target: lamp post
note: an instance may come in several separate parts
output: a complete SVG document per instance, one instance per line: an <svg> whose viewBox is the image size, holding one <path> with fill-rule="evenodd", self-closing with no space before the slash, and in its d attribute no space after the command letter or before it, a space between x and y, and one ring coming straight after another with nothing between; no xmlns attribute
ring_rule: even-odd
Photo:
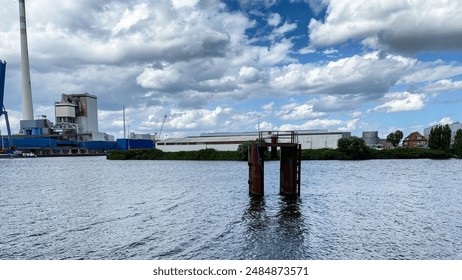
<svg viewBox="0 0 462 280"><path fill-rule="evenodd" d="M257 129L259 136L260 134L260 117L261 116L257 115L258 124L257 125Z"/></svg>
<svg viewBox="0 0 462 280"><path fill-rule="evenodd" d="M130 149L130 137L131 139L130 134L130 125L128 125L128 140L127 140L128 142L127 147L129 151Z"/></svg>
<svg viewBox="0 0 462 280"><path fill-rule="evenodd" d="M125 106L123 106L123 127L124 139L126 139L126 127L125 123L126 125L125 120Z"/></svg>
<svg viewBox="0 0 462 280"><path fill-rule="evenodd" d="M312 149L312 141L308 140L307 139L307 143L310 143L310 149Z"/></svg>

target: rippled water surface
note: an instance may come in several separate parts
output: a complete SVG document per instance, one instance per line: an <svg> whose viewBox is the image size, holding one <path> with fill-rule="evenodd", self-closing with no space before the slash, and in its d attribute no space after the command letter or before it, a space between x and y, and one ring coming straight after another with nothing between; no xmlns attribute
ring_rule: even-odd
<svg viewBox="0 0 462 280"><path fill-rule="evenodd" d="M341 161L303 161L301 195L297 200L279 196L279 162L265 162L265 195L262 200L249 197L247 184L248 168L246 162L158 161L109 161L102 157L0 159L0 259L458 259L462 259L462 160L435 160Z"/></svg>

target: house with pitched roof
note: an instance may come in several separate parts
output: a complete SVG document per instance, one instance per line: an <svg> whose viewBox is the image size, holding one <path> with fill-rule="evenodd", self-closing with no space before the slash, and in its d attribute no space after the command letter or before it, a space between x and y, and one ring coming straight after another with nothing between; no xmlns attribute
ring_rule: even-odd
<svg viewBox="0 0 462 280"><path fill-rule="evenodd" d="M422 135L418 132L413 132L403 140L403 146L409 148L427 148L428 146L428 140Z"/></svg>

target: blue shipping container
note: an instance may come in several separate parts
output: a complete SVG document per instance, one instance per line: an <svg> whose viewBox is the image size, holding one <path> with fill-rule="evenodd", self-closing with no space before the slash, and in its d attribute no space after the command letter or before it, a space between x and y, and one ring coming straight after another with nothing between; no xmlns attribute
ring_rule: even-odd
<svg viewBox="0 0 462 280"><path fill-rule="evenodd" d="M88 142L80 142L80 147L82 148L86 148L90 150L106 151L109 150L116 150L117 148L117 144L116 142L108 141L90 141Z"/></svg>
<svg viewBox="0 0 462 280"><path fill-rule="evenodd" d="M151 149L155 148L154 142L152 140L138 139L117 139L117 145L119 150L138 149Z"/></svg>
<svg viewBox="0 0 462 280"><path fill-rule="evenodd" d="M42 137L28 137L26 138L13 138L11 143L19 149L24 148L52 148L57 147L57 143L56 139L52 138Z"/></svg>

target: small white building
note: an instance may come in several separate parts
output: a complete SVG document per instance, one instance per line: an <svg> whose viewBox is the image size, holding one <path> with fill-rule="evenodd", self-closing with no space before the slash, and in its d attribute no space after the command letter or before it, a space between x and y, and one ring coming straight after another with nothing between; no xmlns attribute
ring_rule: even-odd
<svg viewBox="0 0 462 280"><path fill-rule="evenodd" d="M156 143L156 148L166 152L189 151L195 151L203 149L214 149L220 151L236 151L239 145L247 141L252 141L258 139L258 132L242 133L206 133L196 137L174 138L165 139ZM302 144L302 149L306 149L337 148L338 139L351 137L351 132L330 132L326 130L306 130L304 131L296 131L298 143ZM265 141L270 142L271 140L271 136L277 134L277 132L263 132L262 136ZM284 141L284 139L280 139L280 141Z"/></svg>

